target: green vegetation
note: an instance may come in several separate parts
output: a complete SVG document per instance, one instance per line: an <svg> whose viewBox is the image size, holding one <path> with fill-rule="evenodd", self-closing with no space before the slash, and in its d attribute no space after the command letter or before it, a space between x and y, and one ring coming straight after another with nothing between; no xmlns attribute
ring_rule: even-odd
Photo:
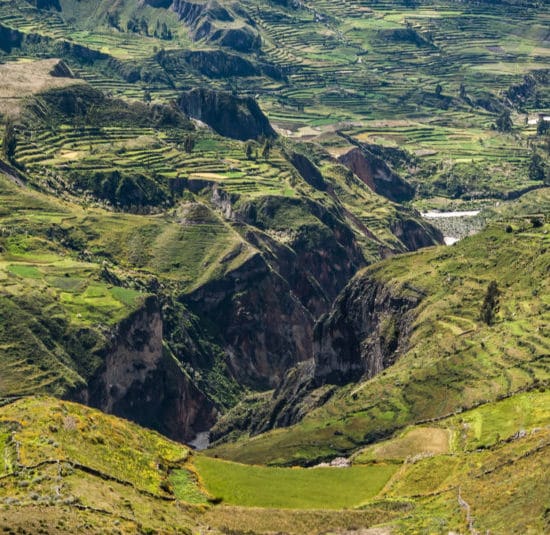
<svg viewBox="0 0 550 535"><path fill-rule="evenodd" d="M549 531L549 333L550 161L548 7L547 2L408 0L190 2L89 0L0 0L0 413L0 528L9 533L355 533L374 526L391 533L541 533ZM407 343L388 359L391 366L371 378L342 386L326 384L303 399L293 391L279 413L265 414L272 394L294 364L315 354L315 323L358 270L354 284L378 284L397 310L409 296L422 297L405 325ZM228 91L222 98L253 95L281 136L244 141L225 138L182 113L181 93L195 87ZM237 404L227 417L230 434L203 455L128 422L73 403L46 398L40 394L84 400L186 440ZM413 209L483 209L475 221L442 224L446 234L465 238L453 246L393 257L438 242L438 235ZM412 185L405 207L373 193L375 179L390 181L397 174ZM391 310L383 310L379 324L385 351L402 335ZM336 159L356 148L369 156L356 176ZM350 457L351 468L303 468L340 456ZM262 434L240 434L255 416L265 418ZM247 122L250 110L238 105L228 127ZM308 366L304 364L287 375L288 382Z"/></svg>
<svg viewBox="0 0 550 535"><path fill-rule="evenodd" d="M120 533L148 532L187 533L186 529L216 529L223 533L244 527L256 534L275 529L294 534L314 534L322 531L385 526L398 533L443 529L457 531L467 530L467 515L459 500L468 504L474 528L504 533L509 529L530 533L544 532L544 514L548 491L548 460L550 409L548 392L532 391L439 420L430 427L423 425L410 427L403 435L366 448L353 457L352 468L271 468L243 465L191 454L187 448L128 422L79 405L41 397L24 399L0 407L0 444L3 462L0 496L4 503L0 519L0 526L54 529L56 533L70 533L84 522L90 532L110 533L114 523ZM454 438L445 448L438 431ZM506 519L497 511L496 507L506 509Z"/></svg>
<svg viewBox="0 0 550 535"><path fill-rule="evenodd" d="M375 464L370 466L343 469L327 468L304 469L296 468L273 468L243 465L201 456L194 460L201 476L201 480L210 494L219 498L226 504L251 507L305 509L340 509L358 506L378 493L398 468L394 465Z"/></svg>
<svg viewBox="0 0 550 535"><path fill-rule="evenodd" d="M170 529L173 533L187 533L187 529L195 525L195 520L177 506L167 481L171 470L191 470L189 449L131 423L76 404L45 398L28 397L0 408L0 438L1 456L4 461L3 476L0 485L0 498L3 503L0 526L7 529L15 529L18 525L33 530L31 523L36 523L35 529L47 529L57 533L75 533L84 521L89 532L112 533L113 522L120 527L119 533L131 533ZM178 478L178 493L207 499L193 478Z"/></svg>

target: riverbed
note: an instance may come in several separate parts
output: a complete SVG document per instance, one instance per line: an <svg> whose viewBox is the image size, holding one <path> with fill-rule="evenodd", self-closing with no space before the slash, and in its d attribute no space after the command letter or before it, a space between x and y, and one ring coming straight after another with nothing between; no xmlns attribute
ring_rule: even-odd
<svg viewBox="0 0 550 535"><path fill-rule="evenodd" d="M472 210L470 211L450 211L446 212L434 211L430 211L422 213L422 217L426 219L443 233L445 245L452 245L465 237L479 232L483 227L485 222L483 217L480 217L481 210Z"/></svg>

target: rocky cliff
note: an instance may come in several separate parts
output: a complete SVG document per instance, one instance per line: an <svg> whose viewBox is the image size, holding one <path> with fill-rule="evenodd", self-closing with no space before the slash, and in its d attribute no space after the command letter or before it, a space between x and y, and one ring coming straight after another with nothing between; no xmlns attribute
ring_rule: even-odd
<svg viewBox="0 0 550 535"><path fill-rule="evenodd" d="M217 0L198 1L180 0L174 0L170 7L190 29L191 37L195 40L204 39L209 42L233 49L240 52L251 52L261 47L261 39L253 21L242 7L237 3L226 4L222 6Z"/></svg>
<svg viewBox="0 0 550 535"><path fill-rule="evenodd" d="M213 188L211 201L239 231L248 244L258 251L242 265L222 278L209 282L183 298L186 305L200 318L210 325L212 335L227 354L232 372L239 382L259 388L276 388L289 368L312 356L312 331L315 319L327 311L338 293L365 262L350 229L323 206L311 200L271 196L242 200L237 196L229 195L219 188Z"/></svg>
<svg viewBox="0 0 550 535"><path fill-rule="evenodd" d="M411 330L416 308L423 297L422 293L412 288L406 289L392 287L367 275L356 278L349 284L336 301L330 313L316 324L314 335L314 358L313 381L316 386L328 383L341 385L364 378L372 377L391 365L405 349Z"/></svg>
<svg viewBox="0 0 550 535"><path fill-rule="evenodd" d="M288 426L302 419L310 410L323 404L334 392L335 387L375 376L394 363L406 349L418 307L424 296L421 291L411 287L395 287L376 279L368 271L353 280L342 292L333 305L330 312L319 319L313 329L312 358L301 362L287 373L283 381L271 398L251 406L248 410L241 405L219 420L212 431L213 440L218 440L237 430L246 430L254 434L263 432L276 427Z"/></svg>
<svg viewBox="0 0 550 535"><path fill-rule="evenodd" d="M384 160L379 157L366 146L360 146L352 149L338 158L341 163L347 167L375 192L395 202L399 202L410 200L414 194L414 188L393 171Z"/></svg>
<svg viewBox="0 0 550 535"><path fill-rule="evenodd" d="M444 239L441 231L430 225L425 221L423 221L419 213L415 210L405 209L400 206L397 210L399 216L390 225L391 232L406 246L409 251L413 251L438 244L442 244Z"/></svg>
<svg viewBox="0 0 550 535"><path fill-rule="evenodd" d="M177 102L180 109L189 117L200 120L207 124L220 135L240 140L255 139L262 137L273 137L275 133L268 120L259 107L255 100L249 97L238 97L226 92L217 91L204 88L198 88L182 93Z"/></svg>
<svg viewBox="0 0 550 535"><path fill-rule="evenodd" d="M216 411L213 404L195 385L186 374L180 364L164 345L163 320L157 297L148 297L141 308L120 323L111 334L111 342L99 353L104 362L88 381L87 386L68 396L109 413L130 419L142 425L156 429L177 440L190 440L199 432L208 428L214 421Z"/></svg>
<svg viewBox="0 0 550 535"><path fill-rule="evenodd" d="M209 283L185 298L185 303L198 316L210 324L210 332L222 346L229 361L229 368L239 383L258 389L266 389L278 386L285 372L301 360L311 355L311 346L313 319L307 310L291 291L286 281L271 270L261 255L257 254L242 266L223 279Z"/></svg>

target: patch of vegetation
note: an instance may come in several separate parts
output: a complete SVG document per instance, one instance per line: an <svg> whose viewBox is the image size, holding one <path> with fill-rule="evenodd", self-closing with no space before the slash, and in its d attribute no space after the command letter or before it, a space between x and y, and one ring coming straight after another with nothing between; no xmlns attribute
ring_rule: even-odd
<svg viewBox="0 0 550 535"><path fill-rule="evenodd" d="M378 493L398 468L391 464L375 464L368 466L342 469L330 468L301 469L297 468L276 468L242 465L198 455L194 461L201 476L201 480L210 494L220 499L225 504L251 507L305 509L339 509L357 506Z"/></svg>
<svg viewBox="0 0 550 535"><path fill-rule="evenodd" d="M12 466L4 468L4 476L0 483L0 498L4 504L4 515L0 514L0 526L6 526L6 515L12 520L11 527L19 525L31 530L33 521L55 519L56 532L67 533L79 529L84 518L89 532L105 532L104 517L118 525L121 533L144 532L161 529L171 533L185 533L197 522L177 506L170 486L166 484L170 471L191 469L189 449L131 423L79 405L43 397L29 397L4 406L0 411L0 426L2 430L0 445L3 460L9 458L12 450L17 451ZM178 478L178 497L192 496L188 503L196 503L204 493L192 478L185 480Z"/></svg>

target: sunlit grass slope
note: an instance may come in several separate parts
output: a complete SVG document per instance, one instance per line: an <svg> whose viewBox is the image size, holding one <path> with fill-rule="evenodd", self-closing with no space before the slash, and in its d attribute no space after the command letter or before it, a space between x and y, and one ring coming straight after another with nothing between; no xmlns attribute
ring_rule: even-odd
<svg viewBox="0 0 550 535"><path fill-rule="evenodd" d="M189 449L131 423L83 406L44 397L33 397L20 400L0 408L0 442L2 461L0 465L0 498L3 504L0 514L0 525L6 529L21 527L28 533L118 533L155 532L159 529L166 533L188 533L194 522L178 505L168 478L171 470L180 470L188 474L186 481L179 480L178 496L185 501L206 503L208 497L199 487L191 465Z"/></svg>

